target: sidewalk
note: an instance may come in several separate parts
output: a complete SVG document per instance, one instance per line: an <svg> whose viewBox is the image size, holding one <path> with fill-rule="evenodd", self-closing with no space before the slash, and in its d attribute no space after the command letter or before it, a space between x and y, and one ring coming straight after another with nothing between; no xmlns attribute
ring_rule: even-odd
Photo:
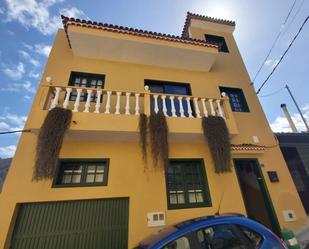
<svg viewBox="0 0 309 249"><path fill-rule="evenodd" d="M308 218L307 225L300 231L296 232L295 235L298 241L301 246L302 249L309 249L309 216Z"/></svg>

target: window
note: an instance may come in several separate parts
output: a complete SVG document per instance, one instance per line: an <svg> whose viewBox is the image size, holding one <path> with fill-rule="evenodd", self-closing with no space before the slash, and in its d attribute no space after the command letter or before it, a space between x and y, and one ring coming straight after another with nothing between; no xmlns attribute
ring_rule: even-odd
<svg viewBox="0 0 309 249"><path fill-rule="evenodd" d="M249 109L244 95L242 89L236 88L220 87L220 93L225 92L226 94L229 98L230 104L233 112L249 112Z"/></svg>
<svg viewBox="0 0 309 249"><path fill-rule="evenodd" d="M59 162L59 166L54 184L56 186L76 186L107 185L108 169L108 160L93 161L91 160L84 161L70 160L63 160Z"/></svg>
<svg viewBox="0 0 309 249"><path fill-rule="evenodd" d="M105 75L76 72L71 72L71 74L69 82L69 86L82 87L94 88L98 88L100 89L104 88ZM83 91L80 96L80 101L86 101L87 97L87 93ZM77 94L75 91L71 93L70 98L71 101L75 101ZM92 102L96 101L96 94L93 93L91 97Z"/></svg>
<svg viewBox="0 0 309 249"><path fill-rule="evenodd" d="M186 83L180 83L163 81L151 80L145 80L145 85L149 86L149 90L154 93L172 94L175 95L186 95L190 96L191 95L191 91L190 84ZM171 100L167 97L166 102L167 114L168 116L172 116L171 109ZM179 100L175 97L174 102L177 117L178 116L180 116L180 109ZM183 97L182 102L182 103L184 111L184 115L188 118L188 109L186 100ZM163 107L161 98L158 98L158 101L159 111L163 112L162 111ZM151 102L151 110L154 110L154 102L152 97ZM190 105L193 112L194 112L194 106L191 100Z"/></svg>
<svg viewBox="0 0 309 249"><path fill-rule="evenodd" d="M163 249L188 249L192 248L190 246L189 239L186 237L181 237L171 242L167 245L162 248Z"/></svg>
<svg viewBox="0 0 309 249"><path fill-rule="evenodd" d="M242 226L238 226L238 227L245 236L249 241L252 245L254 249L256 249L260 248L261 244L262 244L263 240L262 236L256 232L246 227Z"/></svg>
<svg viewBox="0 0 309 249"><path fill-rule="evenodd" d="M167 188L168 204L169 209L186 208L206 206L210 206L211 204L207 180L204 167L203 160L170 160L167 170L166 179Z"/></svg>
<svg viewBox="0 0 309 249"><path fill-rule="evenodd" d="M236 232L234 230L232 226L227 224L223 224L219 225L216 225L199 230L196 234L199 242L201 246L201 248L216 249L226 249L228 248L247 249L249 248L246 243L241 236Z"/></svg>
<svg viewBox="0 0 309 249"><path fill-rule="evenodd" d="M205 34L205 37L206 41L220 45L219 46L219 52L223 52L228 53L229 51L225 40L224 37L220 36L213 35L207 34Z"/></svg>

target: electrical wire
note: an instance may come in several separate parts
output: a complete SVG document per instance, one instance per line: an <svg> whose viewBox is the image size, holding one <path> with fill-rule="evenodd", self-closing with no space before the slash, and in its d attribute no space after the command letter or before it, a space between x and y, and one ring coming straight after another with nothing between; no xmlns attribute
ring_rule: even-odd
<svg viewBox="0 0 309 249"><path fill-rule="evenodd" d="M305 19L297 33L292 40L288 47L280 58L278 62L267 77L264 81L260 87L257 92L258 95L259 93L264 86L275 71L279 65L280 64L287 53L292 46L294 42L297 38L301 32L304 26L307 22L309 18L309 16Z"/></svg>
<svg viewBox="0 0 309 249"><path fill-rule="evenodd" d="M22 130L8 131L0 132L0 135L9 134L23 132L31 132L31 130L29 129L24 129L26 130Z"/></svg>
<svg viewBox="0 0 309 249"><path fill-rule="evenodd" d="M284 26L286 24L287 20L288 20L291 13L294 8L295 5L297 0L294 0L294 1L290 10L283 24Z"/></svg>
<svg viewBox="0 0 309 249"><path fill-rule="evenodd" d="M303 5L305 2L305 0L302 0L302 1L299 6L294 15L292 18L292 19L288 25L285 29L282 35L283 36L289 28L294 21L297 16L301 10Z"/></svg>
<svg viewBox="0 0 309 249"><path fill-rule="evenodd" d="M271 47L263 61L255 75L253 79L253 83L254 83L259 74L266 63L269 57L278 41L280 37L284 30L285 25L287 21L295 6L296 2L296 0L294 0L294 1L289 11L287 16L286 16L285 20L281 26L280 30L275 39Z"/></svg>
<svg viewBox="0 0 309 249"><path fill-rule="evenodd" d="M272 96L280 92L286 88L284 87L281 88L271 93L261 96L258 97L267 97Z"/></svg>

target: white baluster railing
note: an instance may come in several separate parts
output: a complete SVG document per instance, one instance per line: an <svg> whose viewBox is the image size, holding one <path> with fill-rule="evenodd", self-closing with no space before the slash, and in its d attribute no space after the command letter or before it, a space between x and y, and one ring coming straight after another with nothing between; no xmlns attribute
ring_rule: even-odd
<svg viewBox="0 0 309 249"><path fill-rule="evenodd" d="M166 99L166 96L164 95L161 96L162 100L163 109L163 113L165 116L169 116L167 114Z"/></svg>
<svg viewBox="0 0 309 249"><path fill-rule="evenodd" d="M103 113L107 114L110 114L110 104L112 92L111 91L107 91L107 99L105 108L105 112Z"/></svg>
<svg viewBox="0 0 309 249"><path fill-rule="evenodd" d="M77 112L81 111L87 113L91 112L96 113L104 112L106 114L110 114L112 109L114 114L136 115L137 117L141 112L141 104L144 105L143 111L147 116L152 112L157 113L161 112L167 117L182 117L197 118L208 117L209 115L221 117L228 120L229 109L226 110L226 105L224 97L219 99L213 99L196 97L181 95L176 95L155 93L143 92L144 93L133 92L109 91L101 89L80 88L72 86L68 87L64 87L52 86L50 91L48 96L50 109L60 106L66 109L70 108L73 112ZM106 102L100 111L102 103L102 96L106 94ZM72 108L72 101L71 100L73 96L76 96ZM82 99L83 93L87 93L87 97ZM95 101L93 101L93 95L97 95ZM125 101L120 99L125 97ZM82 104L83 110L80 110ZM150 111L149 107L153 108ZM113 98L115 95L115 102ZM140 100L142 96L143 101ZM176 99L178 102L174 103Z"/></svg>
<svg viewBox="0 0 309 249"><path fill-rule="evenodd" d="M224 114L221 106L221 100L219 99L217 100L216 100L218 111L219 116L223 118L224 118Z"/></svg>
<svg viewBox="0 0 309 249"><path fill-rule="evenodd" d="M155 113L158 113L159 112L158 101L158 95L153 95L154 99L154 109Z"/></svg>
<svg viewBox="0 0 309 249"><path fill-rule="evenodd" d="M94 113L100 113L101 100L102 90L97 90L96 101L95 109Z"/></svg>
<svg viewBox="0 0 309 249"><path fill-rule="evenodd" d="M125 115L130 115L130 96L131 94L132 93L128 92L126 94L126 102L125 111Z"/></svg>
<svg viewBox="0 0 309 249"><path fill-rule="evenodd" d="M135 115L140 115L139 110L140 109L139 106L139 98L140 94L138 93L136 93L135 96Z"/></svg>
<svg viewBox="0 0 309 249"><path fill-rule="evenodd" d="M191 104L190 100L191 98L190 97L186 97L187 108L188 110L188 114L190 118L193 118Z"/></svg>
<svg viewBox="0 0 309 249"><path fill-rule="evenodd" d="M84 112L89 112L90 104L91 99L92 91L93 90L89 89L87 91L87 100L86 100Z"/></svg>
<svg viewBox="0 0 309 249"><path fill-rule="evenodd" d="M66 109L67 109L68 105L69 105L69 101L72 90L72 88L66 88L66 94L65 99L63 104L63 108Z"/></svg>
<svg viewBox="0 0 309 249"><path fill-rule="evenodd" d="M74 106L73 112L78 112L78 110L80 103L80 96L81 98L82 89L77 89L77 96L75 101Z"/></svg>
<svg viewBox="0 0 309 249"><path fill-rule="evenodd" d="M203 113L205 117L208 117L208 111L206 105L205 98L202 98L201 101L202 103Z"/></svg>
<svg viewBox="0 0 309 249"><path fill-rule="evenodd" d="M179 103L179 107L180 117L185 117L184 112L183 104L182 101L183 97L181 96L179 96L178 99Z"/></svg>
<svg viewBox="0 0 309 249"><path fill-rule="evenodd" d="M171 109L172 117L177 117L176 112L174 100L174 96L170 96L171 104Z"/></svg>
<svg viewBox="0 0 309 249"><path fill-rule="evenodd" d="M117 96L116 103L115 114L120 114L120 102L121 92L117 92L116 95Z"/></svg>
<svg viewBox="0 0 309 249"><path fill-rule="evenodd" d="M208 100L210 105L211 110L211 114L212 116L216 116L216 114L213 103L213 99L210 99Z"/></svg>
<svg viewBox="0 0 309 249"><path fill-rule="evenodd" d="M55 90L55 95L52 101L50 108L51 109L55 108L58 104L59 100L59 96L61 91L61 88L60 87L56 87Z"/></svg>
<svg viewBox="0 0 309 249"><path fill-rule="evenodd" d="M200 112L198 104L198 99L196 96L194 99L194 105L196 116L197 118L201 118Z"/></svg>

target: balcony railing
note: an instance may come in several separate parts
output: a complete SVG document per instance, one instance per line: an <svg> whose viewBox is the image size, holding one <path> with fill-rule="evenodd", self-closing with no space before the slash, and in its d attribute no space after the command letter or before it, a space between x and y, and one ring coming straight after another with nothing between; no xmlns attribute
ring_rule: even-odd
<svg viewBox="0 0 309 249"><path fill-rule="evenodd" d="M38 131L44 121L46 115L46 111L56 107L60 107L72 110L73 114L73 121L67 135L68 139L89 140L100 140L104 139L114 141L136 141L139 135L138 126L138 117L143 113L148 116L152 113L162 112L166 116L169 129L169 138L172 141L184 141L203 142L203 133L200 118L210 116L219 116L224 118L230 133L233 136L239 133L237 127L234 116L227 97L215 98L181 95L154 93L150 92L147 86L141 92L109 90L105 89L76 87L66 86L44 85L39 90L37 101L37 109L28 121L27 128Z"/></svg>
<svg viewBox="0 0 309 249"><path fill-rule="evenodd" d="M179 95L155 93L151 93L146 85L144 92L133 92L115 91L103 89L74 87L50 86L50 89L47 103L44 109L51 109L58 106L66 109L70 109L74 112L79 112L116 115L140 115L142 112L148 115L153 112L157 113L162 112L166 117L185 118L198 118L210 116L219 116L223 118L228 118L228 97L223 97L219 99L184 95Z"/></svg>

